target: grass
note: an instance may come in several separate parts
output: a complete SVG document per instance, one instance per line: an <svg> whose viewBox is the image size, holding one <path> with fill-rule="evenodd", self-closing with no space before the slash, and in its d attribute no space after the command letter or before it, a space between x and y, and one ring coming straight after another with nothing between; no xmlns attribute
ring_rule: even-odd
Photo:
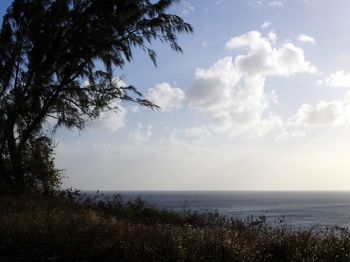
<svg viewBox="0 0 350 262"><path fill-rule="evenodd" d="M292 230L287 225L270 226L263 217L240 220L225 218L216 213L184 211L180 213L157 209L138 199L125 203L119 195L108 199L100 195L93 198L87 198L76 192L68 191L57 193L45 198L35 195L15 196L0 196L0 261L350 261L350 232L346 229L335 227L322 230Z"/></svg>

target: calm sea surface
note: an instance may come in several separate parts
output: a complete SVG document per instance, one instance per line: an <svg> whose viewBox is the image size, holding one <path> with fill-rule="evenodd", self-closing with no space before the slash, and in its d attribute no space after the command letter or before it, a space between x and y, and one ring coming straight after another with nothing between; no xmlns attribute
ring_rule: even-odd
<svg viewBox="0 0 350 262"><path fill-rule="evenodd" d="M204 210L217 211L221 214L226 216L244 218L251 216L266 216L269 221L276 221L283 218L286 223L292 226L307 228L317 225L325 226L332 225L338 225L350 228L350 192L236 192L182 192L178 191L174 192L155 192L151 191L141 192L127 192L103 192L107 195L114 193L119 193L123 196L125 200L136 198L138 196L152 204L158 207L180 211L184 208L194 210Z"/></svg>

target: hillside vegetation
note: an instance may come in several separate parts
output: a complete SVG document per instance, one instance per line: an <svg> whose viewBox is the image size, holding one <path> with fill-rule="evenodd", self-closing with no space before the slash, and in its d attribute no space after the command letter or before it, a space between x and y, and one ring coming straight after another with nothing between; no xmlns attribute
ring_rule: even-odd
<svg viewBox="0 0 350 262"><path fill-rule="evenodd" d="M44 197L38 195L0 196L0 261L350 261L350 231L335 227L323 230L315 229L307 231L290 229L285 225L270 226L263 217L241 220L225 218L216 213L205 212L199 213L186 210L179 213L158 209L147 204L139 198L127 203L118 195L107 199L100 195L90 198L73 191L63 191Z"/></svg>

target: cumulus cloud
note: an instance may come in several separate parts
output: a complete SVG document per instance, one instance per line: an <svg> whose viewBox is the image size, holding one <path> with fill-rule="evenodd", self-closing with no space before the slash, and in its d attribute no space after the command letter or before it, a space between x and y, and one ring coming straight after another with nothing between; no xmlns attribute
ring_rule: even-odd
<svg viewBox="0 0 350 262"><path fill-rule="evenodd" d="M236 37L231 38L226 44L226 48L233 49L240 47L248 47L250 50L247 55L242 55L237 57L235 62L241 71L251 74L257 74L266 76L271 75L284 75L286 76L298 73L315 73L317 70L309 61L305 60L304 52L303 49L297 47L291 43L286 43L281 46L283 47L277 48L273 47L270 39L262 36L260 32L254 31L249 32L249 33Z"/></svg>
<svg viewBox="0 0 350 262"><path fill-rule="evenodd" d="M297 41L302 42L308 43L315 44L315 39L312 37L308 35L304 34L299 34L297 37Z"/></svg>
<svg viewBox="0 0 350 262"><path fill-rule="evenodd" d="M168 111L169 111L181 108L182 105L185 99L185 94L181 89L177 87L173 87L168 83L161 83L149 89L147 95L146 94L147 99L148 99L155 104L161 107L161 110Z"/></svg>
<svg viewBox="0 0 350 262"><path fill-rule="evenodd" d="M136 130L130 133L129 138L131 140L135 143L140 144L148 142L152 135L152 127L153 126L149 125L146 127L145 127L140 123L138 123L137 126Z"/></svg>
<svg viewBox="0 0 350 262"><path fill-rule="evenodd" d="M271 31L270 31L267 36L268 36L268 38L271 42L272 44L276 44L277 40L277 34L275 32Z"/></svg>
<svg viewBox="0 0 350 262"><path fill-rule="evenodd" d="M347 74L343 71L338 71L336 72L331 74L324 80L320 81L321 84L324 84L329 87L350 87L350 73Z"/></svg>
<svg viewBox="0 0 350 262"><path fill-rule="evenodd" d="M321 101L314 107L308 104L303 104L299 109L296 115L296 124L307 125L321 125L319 126L326 125L324 126L331 125L336 125L342 121L343 112L343 108L341 103L337 101L329 102Z"/></svg>
<svg viewBox="0 0 350 262"><path fill-rule="evenodd" d="M270 102L272 101L277 103L277 96L275 92L270 95L265 94L265 81L267 76L288 76L299 73L315 73L316 69L310 62L305 59L303 50L295 46L291 43L287 43L278 48L275 45L272 38L262 36L258 31L254 31L232 38L226 43L226 49L246 48L247 52L236 57L227 57L220 59L208 69L198 68L195 73L195 80L193 85L188 92L188 102L191 107L200 112L208 112L211 116L212 124L212 128L218 131L229 131L234 134L244 132L248 130L254 130L261 134L283 124L281 119L267 110Z"/></svg>
<svg viewBox="0 0 350 262"><path fill-rule="evenodd" d="M99 117L99 118L93 121L88 124L88 127L99 129L107 130L113 132L125 126L126 125L125 120L127 114L127 110L122 106L118 104L118 110L112 111L102 112Z"/></svg>
<svg viewBox="0 0 350 262"><path fill-rule="evenodd" d="M299 109L294 117L290 121L291 124L302 126L333 126L348 123L350 119L350 90L345 95L343 99L330 101L320 101L317 105L313 106L307 104L303 104Z"/></svg>

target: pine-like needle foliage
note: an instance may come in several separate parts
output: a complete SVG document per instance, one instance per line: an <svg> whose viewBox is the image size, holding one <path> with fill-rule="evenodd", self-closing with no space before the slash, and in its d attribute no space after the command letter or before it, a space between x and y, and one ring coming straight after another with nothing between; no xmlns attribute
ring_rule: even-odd
<svg viewBox="0 0 350 262"><path fill-rule="evenodd" d="M113 76L113 72L121 68L133 58L133 49L142 48L156 65L156 52L150 48L151 43L157 40L169 45L175 51L182 52L177 40L177 33L191 33L193 28L180 17L166 12L175 1L170 0L151 1L147 0L15 0L4 17L0 33L0 187L22 191L33 186L31 182L36 176L31 160L35 150L27 150L40 146L36 144L51 138L42 130L45 123L50 118L56 119L56 127L63 126L69 128L83 128L86 121L97 118L102 111L118 109L119 101L131 101L154 109L158 107L142 97L141 93L134 87L125 85ZM52 152L46 161L52 161L53 156Z"/></svg>

